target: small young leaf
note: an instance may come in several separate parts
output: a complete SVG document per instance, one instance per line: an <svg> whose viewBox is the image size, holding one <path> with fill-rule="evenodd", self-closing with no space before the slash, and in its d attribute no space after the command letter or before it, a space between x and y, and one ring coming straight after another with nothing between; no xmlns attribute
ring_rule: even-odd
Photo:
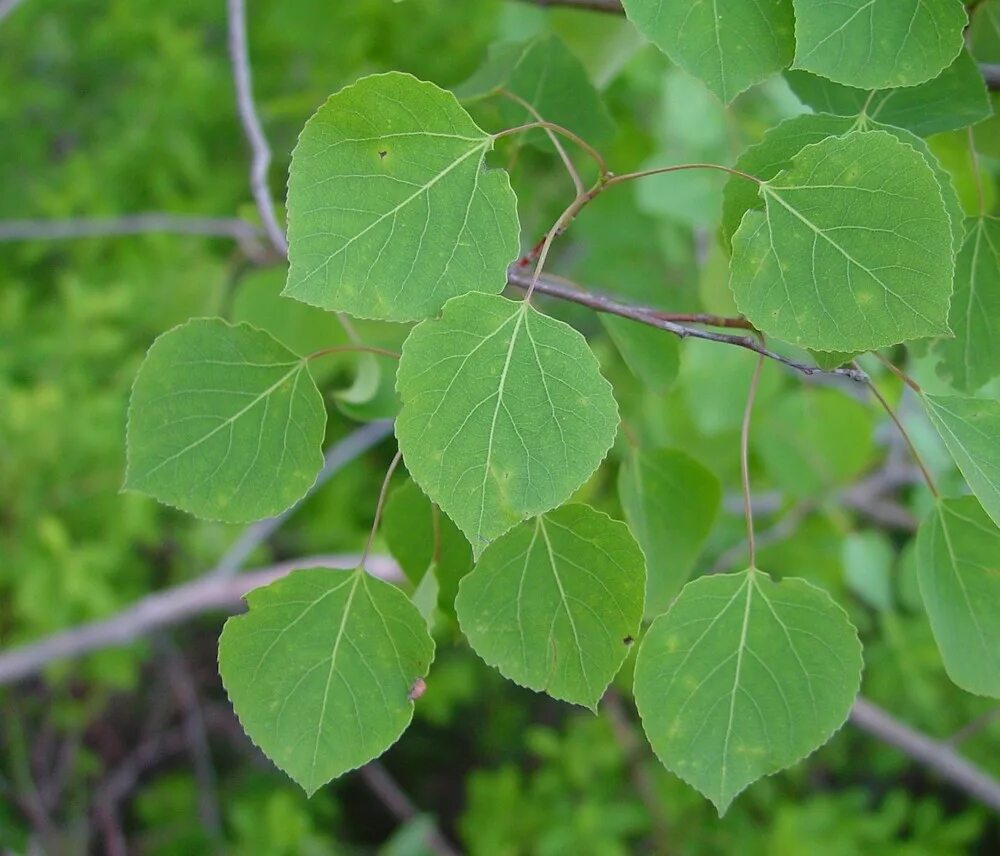
<svg viewBox="0 0 1000 856"><path fill-rule="evenodd" d="M821 350L866 351L912 339L948 333L947 319L954 271L953 236L937 178L924 157L911 146L881 130L830 138L801 150L787 169L760 186L765 212L748 211L733 239L732 284L738 307L758 328L790 343Z"/></svg>
<svg viewBox="0 0 1000 856"><path fill-rule="evenodd" d="M468 102L491 96L503 89L528 102L542 118L568 129L593 145L605 142L614 135L615 126L599 94L590 81L583 65L557 36L549 34L523 43L498 45L493 48L485 64L467 81L455 89L455 94L462 100ZM534 116L523 107L506 98L501 98L500 105L505 124L512 127L533 121ZM529 133L528 139L544 146L550 145L543 131Z"/></svg>
<svg viewBox="0 0 1000 856"><path fill-rule="evenodd" d="M844 723L859 688L862 667L861 646L846 613L822 590L799 578L773 582L768 575L752 569L741 573L701 577L687 585L668 612L653 623L641 644L636 661L634 693L644 729L656 753L664 765L711 800L722 816L734 798L751 782L797 763L824 743Z"/></svg>
<svg viewBox="0 0 1000 856"><path fill-rule="evenodd" d="M626 460L619 471L618 484L619 497L627 520L647 559L646 617L653 617L663 612L689 577L716 518L721 500L721 486L717 478L701 464L681 451L663 449L639 452Z"/></svg>
<svg viewBox="0 0 1000 856"><path fill-rule="evenodd" d="M461 628L480 657L514 682L557 698L594 709L622 663L639 631L642 616L645 575L643 555L625 525L585 505L569 504L520 525L486 548L472 573L461 582L456 606Z"/></svg>
<svg viewBox="0 0 1000 856"><path fill-rule="evenodd" d="M332 96L305 125L291 160L288 196L289 275L284 293L303 302L364 317L403 321L429 317L437 313L449 297L473 291L498 293L505 285L507 265L518 255L519 229L515 197L505 172L484 170L484 161L495 139L477 126L450 93L403 73L368 76Z"/></svg>
<svg viewBox="0 0 1000 856"><path fill-rule="evenodd" d="M753 448L777 487L797 498L806 499L832 487L849 484L873 462L875 415L866 405L835 389L802 386L780 398L761 411L756 421L759 429L753 433Z"/></svg>
<svg viewBox="0 0 1000 856"><path fill-rule="evenodd" d="M390 552L399 563L410 582L417 585L429 570L434 569L438 575L446 580L458 580L471 570L473 564L472 551L467 541L451 520L432 504L414 481L408 481L393 492L386 505L383 518L383 530Z"/></svg>
<svg viewBox="0 0 1000 856"><path fill-rule="evenodd" d="M404 345L396 383L404 405L396 422L396 435L410 475L468 537L477 556L489 542L525 518L548 511L565 501L595 470L611 447L617 431L618 411L609 383L600 375L596 359L581 334L566 324L544 316L525 302L514 302L498 296L471 294L448 301L440 318L416 325Z"/></svg>
<svg viewBox="0 0 1000 856"><path fill-rule="evenodd" d="M917 537L917 566L920 589L937 643L950 678L963 689L981 695L1000 698L1000 531L973 496L940 500L921 525Z"/></svg>
<svg viewBox="0 0 1000 856"><path fill-rule="evenodd" d="M961 0L794 0L796 46L794 68L806 70L849 86L874 90L915 86L936 77L953 62L963 46L963 32L968 19Z"/></svg>
<svg viewBox="0 0 1000 856"><path fill-rule="evenodd" d="M924 399L926 411L935 428L941 436L970 487L994 522L1000 525L1000 401L956 396L925 395Z"/></svg>
<svg viewBox="0 0 1000 856"><path fill-rule="evenodd" d="M746 150L737 161L736 169L764 180L771 180L782 170L788 168L793 158L808 145L820 142L830 136L839 136L854 131L885 131L921 154L934 173L951 226L954 253L958 252L965 237L965 214L948 172L941 165L925 141L906 130L880 124L863 116L853 118L819 114L806 114L791 118L769 130L760 142ZM722 233L725 244L729 247L746 211L763 209L764 201L753 184L738 176L730 176L724 191Z"/></svg>
<svg viewBox="0 0 1000 856"><path fill-rule="evenodd" d="M941 357L940 370L956 390L973 393L1000 373L1000 218L983 217L968 221L967 236L956 261L955 289L950 312L950 324L955 337L935 340L934 351Z"/></svg>
<svg viewBox="0 0 1000 856"><path fill-rule="evenodd" d="M267 333L245 324L233 326L220 319L194 319L161 335L150 348L134 382L128 416L126 489L136 490L195 515L214 520L244 522L269 517L286 509L308 492L323 464L322 444L327 420L322 398L303 359L287 349Z"/></svg>
<svg viewBox="0 0 1000 856"><path fill-rule="evenodd" d="M640 32L652 41L685 71L703 81L709 89L726 104L750 86L763 80L790 64L794 51L792 0L715 0L711 3L676 2L672 0L622 0L626 14Z"/></svg>
<svg viewBox="0 0 1000 856"><path fill-rule="evenodd" d="M679 346L677 338L670 334L650 326L638 323L626 318L601 314L599 319L633 375L652 391L665 394L673 385L679 371Z"/></svg>
<svg viewBox="0 0 1000 856"><path fill-rule="evenodd" d="M395 388L395 367L392 358L370 353L356 354L357 370L354 381L350 387L333 393L333 400L340 411L349 418L362 422L394 418L398 412L400 404Z"/></svg>
<svg viewBox="0 0 1000 856"><path fill-rule="evenodd" d="M787 71L785 76L793 92L806 104L818 112L851 117L866 116L879 123L904 129L921 136L964 128L988 118L992 112L987 90L978 66L966 50L962 50L952 64L939 75L926 83L912 87L874 91L845 86L825 78L802 71Z"/></svg>
<svg viewBox="0 0 1000 856"><path fill-rule="evenodd" d="M318 568L301 570L246 595L249 613L227 620L219 644L219 672L245 732L275 764L295 780L310 795L327 782L379 756L400 737L412 718L411 688L427 674L435 649L423 618L401 591L359 569L350 572Z"/></svg>

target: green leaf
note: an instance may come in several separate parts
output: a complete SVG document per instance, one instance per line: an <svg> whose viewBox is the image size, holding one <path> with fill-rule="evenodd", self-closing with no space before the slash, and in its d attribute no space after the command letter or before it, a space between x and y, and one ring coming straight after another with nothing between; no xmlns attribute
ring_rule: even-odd
<svg viewBox="0 0 1000 856"><path fill-rule="evenodd" d="M288 198L289 277L283 293L306 303L363 317L403 321L434 316L449 297L473 291L498 293L505 285L507 265L519 254L516 200L505 172L484 170L484 161L495 139L477 126L450 93L402 73L369 76L333 95L305 125L291 159Z"/></svg>
<svg viewBox="0 0 1000 856"><path fill-rule="evenodd" d="M949 676L961 688L980 695L1000 697L1000 574L1000 531L974 497L940 500L921 525L917 537L917 569L920 588L934 634Z"/></svg>
<svg viewBox="0 0 1000 856"><path fill-rule="evenodd" d="M818 367L823 370L827 371L835 369L840 367L851 361L858 356L858 352L826 351L822 351L810 350L810 354Z"/></svg>
<svg viewBox="0 0 1000 856"><path fill-rule="evenodd" d="M883 89L914 86L935 78L951 64L963 47L963 32L968 19L961 0L794 0L796 46L794 68L806 70L846 85L864 89Z"/></svg>
<svg viewBox="0 0 1000 856"><path fill-rule="evenodd" d="M807 114L791 118L770 129L759 143L747 149L737 161L735 168L763 180L771 180L782 170L789 167L794 157L808 145L820 142L830 136L839 136L852 132L884 131L917 150L934 173L951 227L954 253L958 252L965 237L965 215L949 174L940 164L925 141L906 130L879 124L863 116L851 118L820 114ZM724 191L722 234L728 248L746 210L762 210L765 203L754 184L738 176L730 176Z"/></svg>
<svg viewBox="0 0 1000 856"><path fill-rule="evenodd" d="M630 371L649 389L658 393L666 393L673 385L679 371L679 342L673 335L662 330L621 317L602 314L600 320Z"/></svg>
<svg viewBox="0 0 1000 856"><path fill-rule="evenodd" d="M398 412L400 404L395 391L395 377L393 358L369 353L359 353L357 357L357 373L351 387L333 393L334 402L343 414L357 421L369 421L394 418Z"/></svg>
<svg viewBox="0 0 1000 856"><path fill-rule="evenodd" d="M956 396L925 395L924 399L926 411L935 428L941 436L970 487L994 522L1000 525L1000 401Z"/></svg>
<svg viewBox="0 0 1000 856"><path fill-rule="evenodd" d="M980 61L990 63L1000 63L1000 0L985 0L976 4L972 15L971 30L972 53Z"/></svg>
<svg viewBox="0 0 1000 856"><path fill-rule="evenodd" d="M859 688L862 663L860 642L846 614L824 591L799 578L773 582L768 575L752 569L741 573L701 577L686 586L669 611L654 622L641 644L636 661L634 693L644 729L656 753L664 765L711 800L722 816L735 797L751 782L792 765L818 748L844 723Z"/></svg>
<svg viewBox="0 0 1000 856"><path fill-rule="evenodd" d="M987 118L993 113L982 75L968 51L962 50L952 64L934 79L917 86L878 91L854 88L802 71L787 71L785 76L794 93L806 104L818 112L851 117L865 116L882 124L902 128L920 136L968 127Z"/></svg>
<svg viewBox="0 0 1000 856"><path fill-rule="evenodd" d="M570 504L522 524L490 545L483 553L472 573L460 585L456 607L462 629L480 658L520 685L593 709L619 669L639 631L642 616L645 575L643 555L625 525L585 505Z"/></svg>
<svg viewBox="0 0 1000 856"><path fill-rule="evenodd" d="M136 490L202 518L240 523L272 516L288 508L308 491L323 465L322 448L326 419L323 401L307 367L307 360L291 352L267 333L245 324L233 326L220 319L194 319L161 335L150 348L133 385L128 416L126 489Z"/></svg>
<svg viewBox="0 0 1000 856"><path fill-rule="evenodd" d="M458 580L471 570L473 562L471 549L465 538L453 523L432 504L416 483L408 481L395 490L390 496L384 511L382 529L390 551L412 584L417 585L429 570L448 580Z"/></svg>
<svg viewBox="0 0 1000 856"><path fill-rule="evenodd" d="M721 501L721 486L718 479L700 463L681 451L662 449L639 452L629 457L619 470L618 491L625 516L647 559L646 616L653 617L664 611L689 577L717 516Z"/></svg>
<svg viewBox="0 0 1000 856"><path fill-rule="evenodd" d="M399 738L411 720L414 705L409 694L415 682L427 674L435 650L423 618L402 592L358 569L350 572L315 568L297 571L246 596L249 613L228 619L220 639L219 668L229 697L244 729L263 752L311 795L325 783L379 756Z"/></svg>
<svg viewBox="0 0 1000 856"><path fill-rule="evenodd" d="M966 392L974 392L1000 373L1000 219L983 217L969 221L965 242L956 260L955 289L950 312L950 326L956 336L937 340L934 345L935 352L941 357L940 370L954 388Z"/></svg>
<svg viewBox="0 0 1000 856"><path fill-rule="evenodd" d="M557 36L549 34L522 43L497 45L492 48L485 64L467 81L455 89L455 93L462 101L472 101L491 96L505 90L528 102L545 120L568 129L595 146L614 136L615 127L601 97L591 82L583 65ZM500 101L501 112L505 125L512 127L533 121L535 117L523 107L503 96ZM551 145L542 131L529 133L528 139L540 145Z"/></svg>
<svg viewBox="0 0 1000 856"><path fill-rule="evenodd" d="M466 534L477 556L489 542L525 518L543 513L564 502L595 471L615 439L619 413L609 384L600 374L596 359L582 335L568 325L545 316L527 304L493 296L471 294L448 302L440 319L424 322L414 328L403 347L396 383L403 402L395 431L410 474L426 493Z"/></svg>
<svg viewBox="0 0 1000 856"><path fill-rule="evenodd" d="M885 131L871 131L830 138L801 150L787 169L760 186L765 212L748 211L733 239L732 286L740 310L758 328L790 343L821 350L866 351L917 338L948 333L947 318L954 272L953 235L936 176L921 153Z"/></svg>
<svg viewBox="0 0 1000 856"><path fill-rule="evenodd" d="M726 104L752 85L761 81L788 65L794 54L794 20L791 0L714 0L710 3L688 3L669 0L622 0L626 14L640 32L652 41L678 65L702 82Z"/></svg>
<svg viewBox="0 0 1000 856"><path fill-rule="evenodd" d="M888 536L876 530L848 534L843 543L842 558L844 569L844 581L849 589L870 607L884 613L889 613L893 608L892 570L896 557L896 552Z"/></svg>
<svg viewBox="0 0 1000 856"><path fill-rule="evenodd" d="M758 430L752 433L753 447L776 487L797 498L807 499L833 487L849 484L871 464L874 456L874 414L867 406L837 390L810 386L800 386L769 404L757 417Z"/></svg>

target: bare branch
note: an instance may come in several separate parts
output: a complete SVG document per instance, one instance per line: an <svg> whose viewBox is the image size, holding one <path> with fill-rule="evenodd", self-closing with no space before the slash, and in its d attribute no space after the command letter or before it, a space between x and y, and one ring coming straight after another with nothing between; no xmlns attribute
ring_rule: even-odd
<svg viewBox="0 0 1000 856"><path fill-rule="evenodd" d="M243 566L254 550L274 534L296 510L338 471L387 437L392 432L392 421L384 420L369 423L360 427L343 439L329 447L324 454L325 463L314 484L303 498L277 516L256 522L247 527L222 557L214 568L208 572L208 576L227 577L235 575Z"/></svg>
<svg viewBox="0 0 1000 856"><path fill-rule="evenodd" d="M0 0L0 23L23 1L21 0Z"/></svg>
<svg viewBox="0 0 1000 856"><path fill-rule="evenodd" d="M694 338L723 343L743 348L775 361L809 376L822 375L847 378L857 382L867 382L867 374L858 369L848 367L826 370L793 360L766 348L751 336L725 334L684 325L667 319L659 312L650 308L622 302L607 295L575 288L551 278L543 277L533 286L536 292L592 308L596 311L621 316L665 331L682 338ZM508 271L508 285L528 292L532 285L532 275L510 267Z"/></svg>
<svg viewBox="0 0 1000 856"><path fill-rule="evenodd" d="M397 820L402 823L410 821L419 814L418 809L382 764L376 760L361 767L358 773L368 787ZM426 843L430 850L439 856L458 856L458 852L445 838L435 825L429 832Z"/></svg>
<svg viewBox="0 0 1000 856"><path fill-rule="evenodd" d="M271 152L257 113L253 97L248 51L245 6L243 0L227 0L228 20L228 45L234 80L239 117L251 149L250 183L254 199L265 230L275 250L283 256L287 255L287 242L283 230L277 220L268 184L268 170L271 159Z"/></svg>
<svg viewBox="0 0 1000 856"><path fill-rule="evenodd" d="M856 700L849 719L855 726L897 749L915 761L933 770L950 784L996 811L1000 812L1000 783L983 771L960 756L946 743L934 740L898 721L882 708L861 697Z"/></svg>
<svg viewBox="0 0 1000 856"><path fill-rule="evenodd" d="M353 568L359 566L359 554L339 554L302 557L232 577L204 576L173 588L151 594L106 619L91 622L44 638L38 641L0 653L0 686L16 682L36 674L55 661L77 657L95 651L129 644L157 629L178 624L209 611L234 612L240 608L242 597L251 590L270 583L297 568L310 567ZM402 580L401 571L393 560L385 556L370 556L365 569L374 576L393 582Z"/></svg>
<svg viewBox="0 0 1000 856"><path fill-rule="evenodd" d="M253 242L261 236L260 228L242 219L207 217L156 212L150 212L118 217L74 218L51 220L0 220L0 242L26 240L50 240L133 235L145 233L169 233L230 238L240 242Z"/></svg>

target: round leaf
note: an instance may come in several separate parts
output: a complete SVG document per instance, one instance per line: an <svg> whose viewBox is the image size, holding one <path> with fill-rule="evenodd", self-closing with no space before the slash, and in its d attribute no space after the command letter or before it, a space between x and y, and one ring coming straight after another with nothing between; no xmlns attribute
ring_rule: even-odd
<svg viewBox="0 0 1000 856"><path fill-rule="evenodd" d="M748 211L733 239L732 286L738 307L758 328L790 343L821 350L860 351L875 349L912 339L949 333L947 322L954 270L953 237L938 180L922 154L885 131L870 131L829 138L805 148L794 157L789 168L761 185L764 212Z"/></svg>
<svg viewBox="0 0 1000 856"><path fill-rule="evenodd" d="M714 0L710 3L677 2L673 0L622 0L626 14L639 30L684 70L703 81L708 88L726 104L754 83L758 83L789 64L794 52L792 0Z"/></svg>
<svg viewBox="0 0 1000 856"><path fill-rule="evenodd" d="M439 320L426 321L415 327L404 344L396 381L403 405L396 423L396 434L409 472L422 489L466 534L477 556L490 541L527 517L540 514L566 501L600 464L615 439L619 415L610 385L600 374L597 361L582 335L568 325L540 314L528 304L499 297L472 294L449 301Z"/></svg>
<svg viewBox="0 0 1000 856"><path fill-rule="evenodd" d="M821 75L839 83L864 89L883 89L914 86L936 77L951 64L962 48L967 16L960 0L794 0L796 50L794 67Z"/></svg>
<svg viewBox="0 0 1000 856"><path fill-rule="evenodd" d="M427 674L435 649L421 614L398 589L363 572L317 568L301 570L246 595L249 613L227 620L220 640L219 665L223 681L243 728L264 753L311 795L326 782L379 756L400 737L412 718L413 702L410 697L415 682Z"/></svg>
<svg viewBox="0 0 1000 856"><path fill-rule="evenodd" d="M722 815L736 796L755 780L792 765L818 748L844 723L859 689L862 663L860 642L845 612L822 591L804 580L790 578L778 583L754 569L735 574L707 576L688 583L669 611L652 624L637 654L634 693L645 733L663 764L710 799Z"/></svg>
<svg viewBox="0 0 1000 856"><path fill-rule="evenodd" d="M220 319L194 319L160 336L151 347L134 382L128 413L126 489L137 490L197 516L229 522L244 522L272 516L288 508L309 490L323 465L322 444L327 420L322 398L308 370L306 360L294 354L267 333L247 324L231 325Z"/></svg>
<svg viewBox="0 0 1000 856"><path fill-rule="evenodd" d="M434 316L449 297L472 291L499 292L505 286L507 265L519 254L516 200L505 171L483 169L494 138L479 128L450 93L404 73L369 76L333 95L306 124L291 159L288 196L289 275L284 294L307 303L361 317L403 321Z"/></svg>
<svg viewBox="0 0 1000 856"><path fill-rule="evenodd" d="M462 580L456 605L461 628L480 657L514 682L563 700L594 708L620 667L638 631L642 620L645 573L643 554L625 525L585 505L567 505L518 526L486 548L471 574Z"/></svg>

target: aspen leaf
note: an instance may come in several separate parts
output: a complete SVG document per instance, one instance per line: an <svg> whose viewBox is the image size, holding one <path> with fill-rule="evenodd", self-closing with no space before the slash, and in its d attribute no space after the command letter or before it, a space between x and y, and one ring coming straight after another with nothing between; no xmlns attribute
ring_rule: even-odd
<svg viewBox="0 0 1000 856"><path fill-rule="evenodd" d="M914 86L935 78L952 63L963 47L963 33L968 17L960 0L794 0L796 46L794 68L806 70L845 85L874 90Z"/></svg>
<svg viewBox="0 0 1000 856"><path fill-rule="evenodd" d="M974 496L965 497L939 500L919 528L917 539L917 571L921 594L948 674L957 685L970 692L1000 698L1000 563L1000 531Z"/></svg>
<svg viewBox="0 0 1000 856"><path fill-rule="evenodd" d="M925 408L931 421L941 436L973 492L994 522L1000 525L1000 401L958 396L924 395Z"/></svg>
<svg viewBox="0 0 1000 856"><path fill-rule="evenodd" d="M229 619L220 638L219 665L223 681L244 730L269 758L311 794L327 782L379 756L397 740L412 719L413 704L410 695L415 682L427 674L435 649L422 616L401 591L361 570L343 571L316 568L299 570L246 596L249 613Z"/></svg>
<svg viewBox="0 0 1000 856"><path fill-rule="evenodd" d="M819 350L866 351L921 337L945 334L954 273L953 236L937 178L922 154L885 131L868 131L827 138L800 151L786 169L760 186L764 211L747 211L733 239L732 286L738 307L759 329L790 343Z"/></svg>
<svg viewBox="0 0 1000 856"><path fill-rule="evenodd" d="M719 98L726 104L749 87L782 69L791 62L794 51L794 20L791 0L714 0L710 3L680 2L673 0L622 0L626 14L640 32L652 41L685 71L701 80Z"/></svg>
<svg viewBox="0 0 1000 856"><path fill-rule="evenodd" d="M627 520L647 559L646 616L653 617L663 612L689 577L718 513L721 500L721 486L714 474L684 452L670 449L638 451L624 462L619 472L618 493Z"/></svg>
<svg viewBox="0 0 1000 856"><path fill-rule="evenodd" d="M488 663L515 682L550 696L594 709L625 658L638 633L642 617L645 576L643 554L625 525L585 505L570 504L525 522L492 543L481 556L474 569L460 584L456 608L462 629L474 649Z"/></svg>
<svg viewBox="0 0 1000 856"><path fill-rule="evenodd" d="M568 325L542 315L526 303L493 296L471 294L448 301L440 319L426 321L415 327L403 346L396 384L403 403L395 431L409 472L429 497L460 527L479 556L488 543L525 518L542 513L566 501L600 464L617 435L618 413L613 394L583 336Z"/></svg>
<svg viewBox="0 0 1000 856"><path fill-rule="evenodd" d="M824 591L801 579L771 580L768 575L753 569L738 573L702 577L688 584L667 613L656 620L643 639L636 660L634 693L644 729L656 753L665 766L710 799L722 815L742 790L758 779L793 765L827 741L846 719L859 688L862 667L861 644L846 614Z"/></svg>
<svg viewBox="0 0 1000 856"><path fill-rule="evenodd" d="M333 95L306 124L293 153L289 176L288 207L289 275L283 294L311 304L361 317L403 321L435 315L449 297L472 291L499 292L505 286L507 265L517 257L519 229L515 197L505 172L483 168L494 139L475 124L452 94L404 73L369 76Z"/></svg>
<svg viewBox="0 0 1000 856"><path fill-rule="evenodd" d="M134 382L128 416L126 488L139 491L195 515L214 520L244 522L272 516L288 508L308 491L323 465L322 443L327 419L322 399L305 361L265 332L247 324L231 325L220 319L194 319L160 336L151 347Z"/></svg>

